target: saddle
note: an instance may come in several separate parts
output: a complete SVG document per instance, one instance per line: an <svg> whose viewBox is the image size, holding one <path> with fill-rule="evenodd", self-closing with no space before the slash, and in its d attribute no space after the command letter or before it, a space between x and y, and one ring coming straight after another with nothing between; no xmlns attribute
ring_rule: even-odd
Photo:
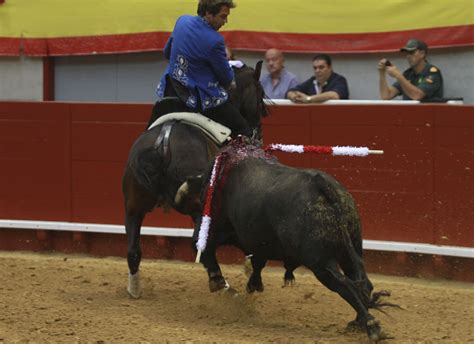
<svg viewBox="0 0 474 344"><path fill-rule="evenodd" d="M216 144L221 145L228 139L232 131L227 127L208 118L198 113L186 112L177 112L165 115L159 118L149 126L148 130L169 121L177 121L185 123L197 127L203 131L209 138L213 140Z"/></svg>
<svg viewBox="0 0 474 344"><path fill-rule="evenodd" d="M181 111L162 114L158 114L159 117L150 124L147 129L148 130L167 122L176 121L185 123L197 127L203 131L205 135L215 142L217 145L222 146L227 141L232 131L227 127L208 118L198 113ZM164 100L159 103L160 108L167 108L169 107L165 104L169 102L174 105L176 102L176 98L169 98Z"/></svg>

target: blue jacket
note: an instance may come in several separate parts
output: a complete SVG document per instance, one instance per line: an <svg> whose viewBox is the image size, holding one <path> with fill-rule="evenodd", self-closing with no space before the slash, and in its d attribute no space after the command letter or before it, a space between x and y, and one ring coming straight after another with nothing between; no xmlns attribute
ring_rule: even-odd
<svg viewBox="0 0 474 344"><path fill-rule="evenodd" d="M228 94L225 88L234 80L234 73L226 58L224 40L222 36L216 31L200 16L185 15L178 18L173 31L165 46L164 55L169 61L168 67L159 84L156 93L160 100L164 95L167 74L188 89L189 93L186 100L186 104L189 108L200 110L198 106L200 102L203 111L219 106L228 100Z"/></svg>

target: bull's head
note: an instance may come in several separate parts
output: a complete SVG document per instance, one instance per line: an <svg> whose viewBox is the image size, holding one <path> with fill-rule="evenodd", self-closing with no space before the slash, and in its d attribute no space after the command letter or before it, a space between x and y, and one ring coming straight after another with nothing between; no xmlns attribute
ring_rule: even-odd
<svg viewBox="0 0 474 344"><path fill-rule="evenodd" d="M204 179L202 175L187 177L185 182L180 186L176 193L174 201L176 209L192 216L195 214L198 215L202 212L201 191L204 185Z"/></svg>

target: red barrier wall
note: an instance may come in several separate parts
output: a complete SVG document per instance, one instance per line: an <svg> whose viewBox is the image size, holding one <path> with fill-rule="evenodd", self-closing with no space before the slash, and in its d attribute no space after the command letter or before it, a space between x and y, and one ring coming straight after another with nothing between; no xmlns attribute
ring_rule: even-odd
<svg viewBox="0 0 474 344"><path fill-rule="evenodd" d="M338 157L315 155L296 156L292 155L284 158L285 162L296 165L321 169L333 175L349 188L358 203L364 226L364 237L368 239L431 243L436 244L474 247L474 222L471 217L474 212L474 200L471 196L474 191L473 175L474 161L474 106L424 105L407 106L403 105L323 105L319 106L281 106L272 108L272 115L265 127L265 142L274 142L331 145L367 146L373 149L384 149L385 155L365 158Z"/></svg>
<svg viewBox="0 0 474 344"><path fill-rule="evenodd" d="M306 106L271 106L271 115L264 123L265 143L285 143L364 146L385 151L385 155L362 158L298 155L282 153L277 154L284 163L297 166L317 168L332 174L352 192L358 204L362 219L365 239L431 243L435 244L474 247L474 198L473 170L474 166L474 106L430 105L328 105ZM123 224L121 177L129 147L144 128L151 109L150 104L104 104L37 102L0 102L0 218ZM192 227L190 219L174 214L163 214L159 209L146 218L145 225L180 227ZM0 230L0 249L11 249L15 231ZM89 239L89 247L95 244Z"/></svg>

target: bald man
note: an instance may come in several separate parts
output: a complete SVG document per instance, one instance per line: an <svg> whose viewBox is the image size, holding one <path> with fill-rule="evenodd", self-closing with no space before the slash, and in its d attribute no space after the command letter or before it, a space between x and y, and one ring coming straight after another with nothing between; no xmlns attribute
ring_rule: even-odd
<svg viewBox="0 0 474 344"><path fill-rule="evenodd" d="M284 57L282 52L277 49L269 49L265 54L265 60L268 73L261 78L261 83L267 96L272 99L285 99L289 89L295 87L299 83L296 76L292 73L289 72L284 69Z"/></svg>

